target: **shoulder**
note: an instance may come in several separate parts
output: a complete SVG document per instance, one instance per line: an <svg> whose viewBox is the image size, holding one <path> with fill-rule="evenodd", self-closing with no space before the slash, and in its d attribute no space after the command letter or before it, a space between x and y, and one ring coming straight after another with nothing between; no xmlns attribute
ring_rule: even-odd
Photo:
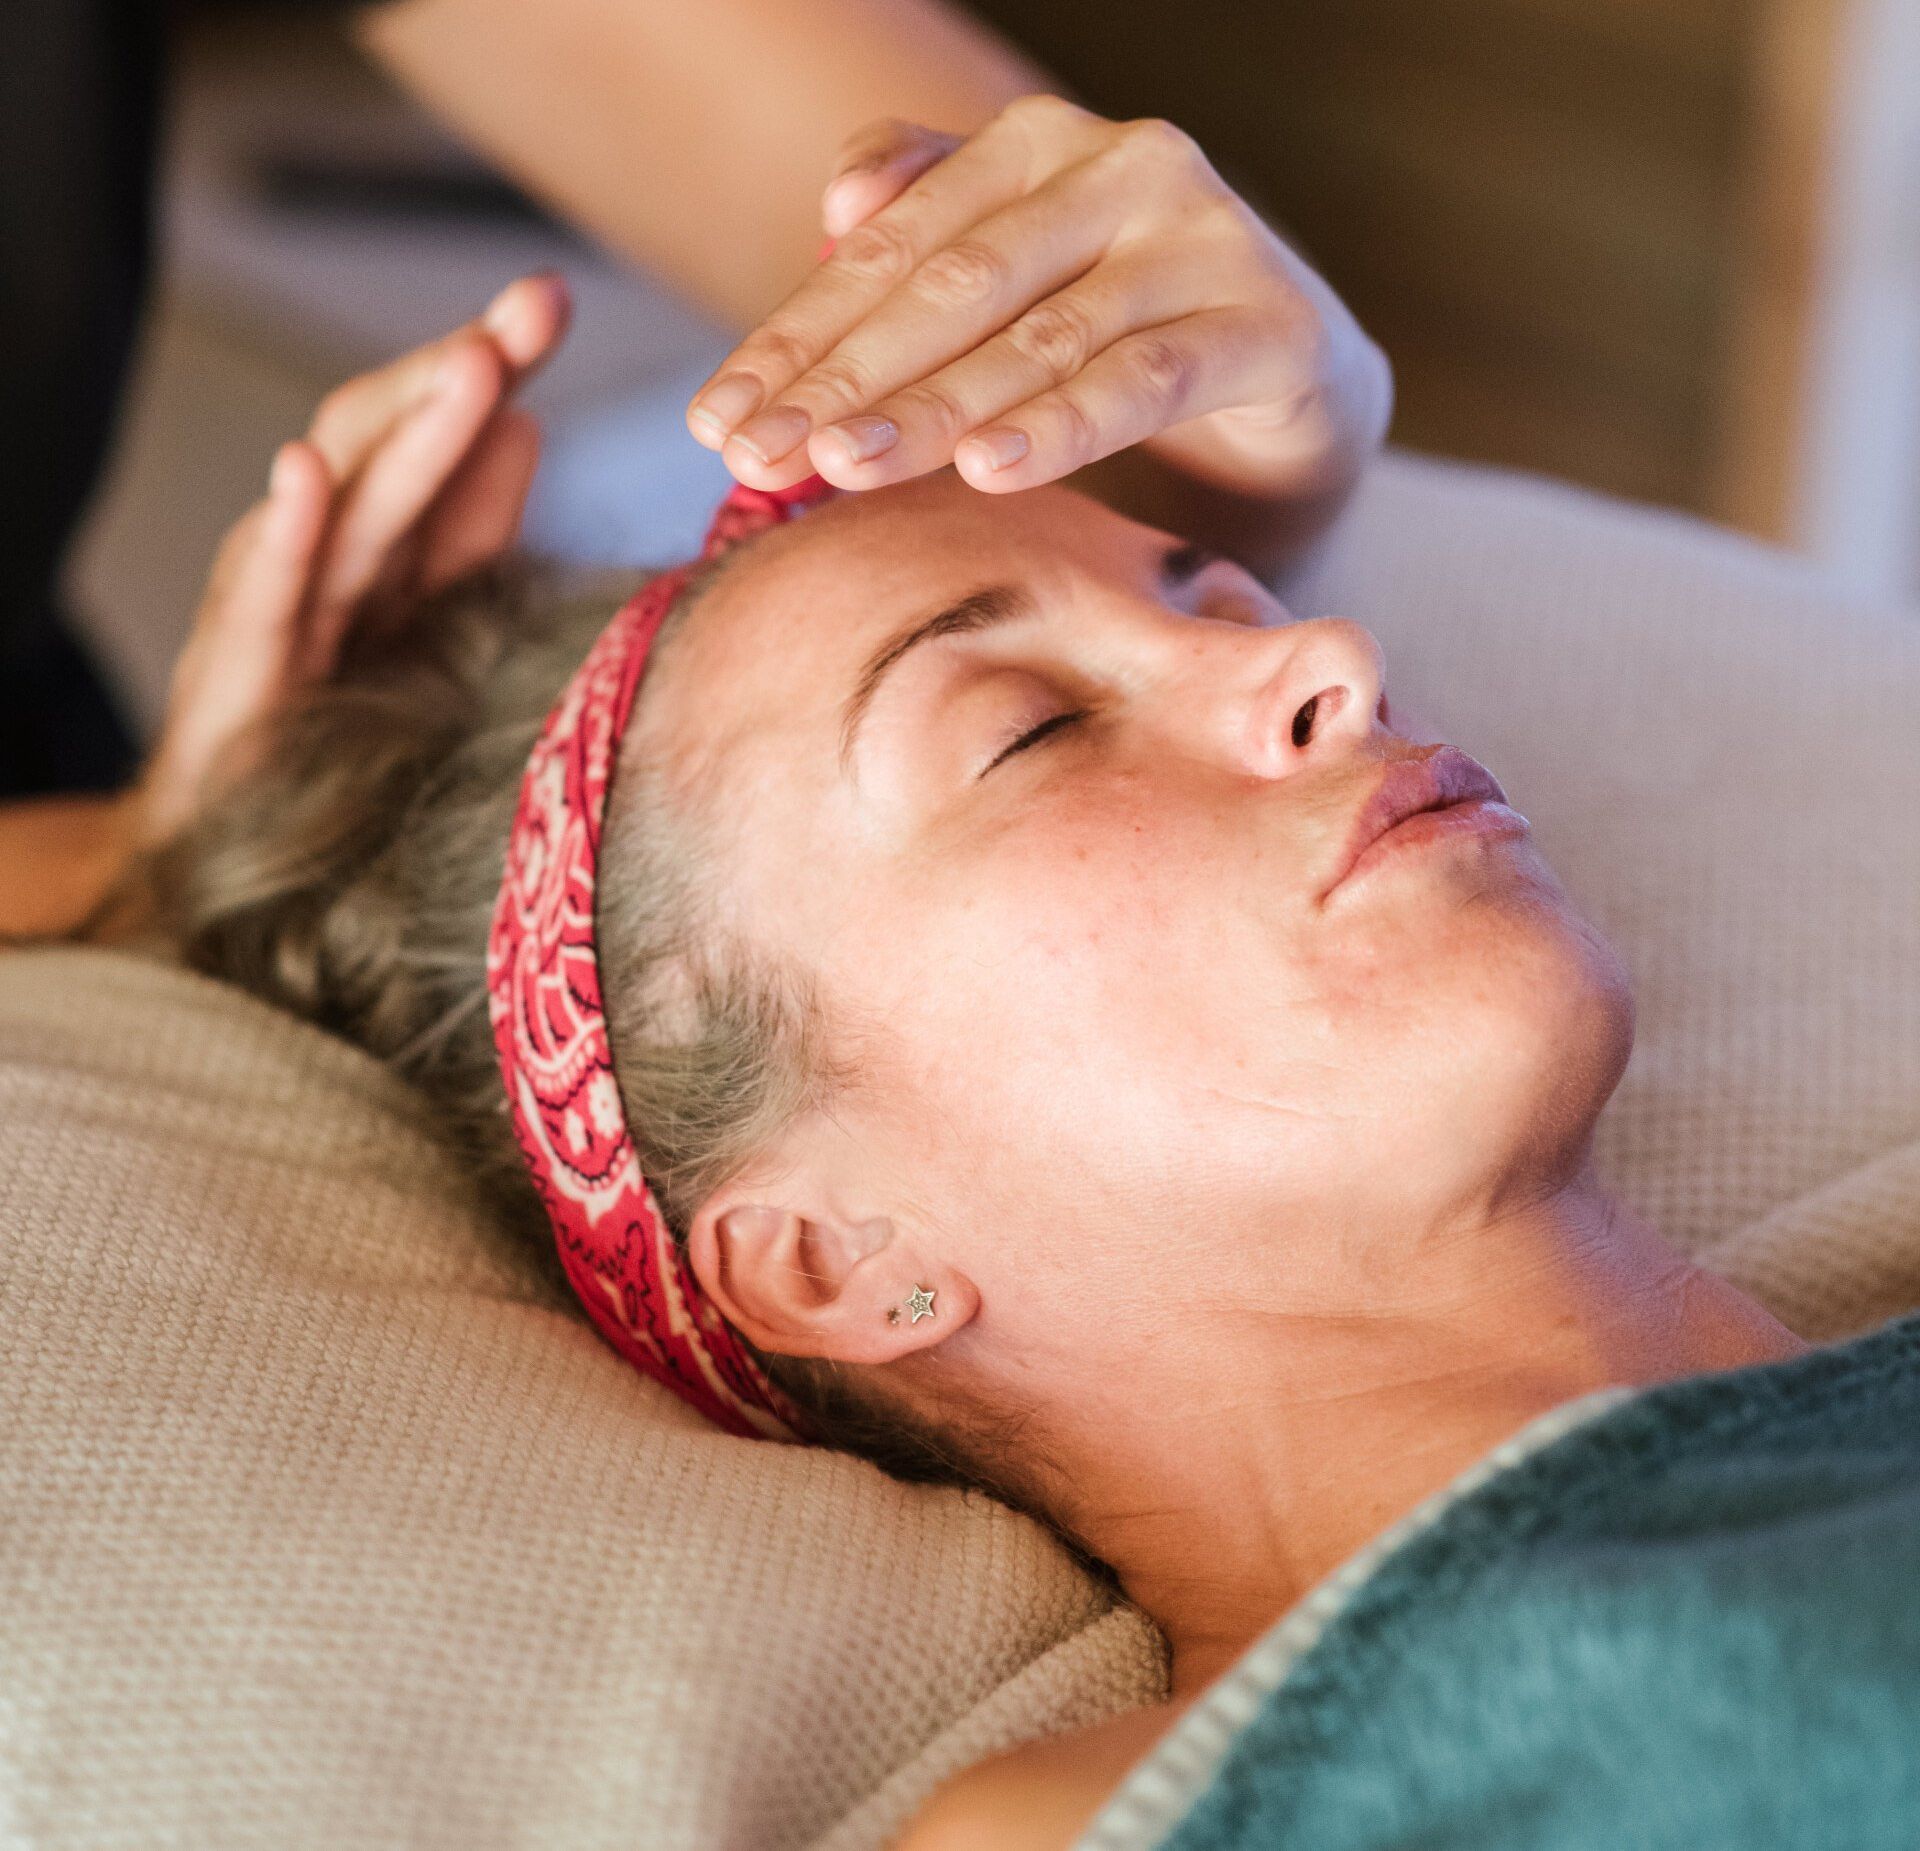
<svg viewBox="0 0 1920 1851"><path fill-rule="evenodd" d="M891 1851L1067 1851L1131 1768L1163 1737L1187 1706L1151 1705L1083 1729L1033 1742L984 1760L938 1787L893 1846Z"/></svg>

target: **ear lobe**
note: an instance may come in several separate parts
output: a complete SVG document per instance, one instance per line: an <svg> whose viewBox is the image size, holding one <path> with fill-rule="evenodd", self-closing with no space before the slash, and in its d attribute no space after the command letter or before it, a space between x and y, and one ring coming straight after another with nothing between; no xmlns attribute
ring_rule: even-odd
<svg viewBox="0 0 1920 1851"><path fill-rule="evenodd" d="M760 1349L776 1354L822 1356L849 1363L882 1363L937 1343L972 1316L978 1297L970 1283L949 1268L928 1266L886 1218L854 1221L813 1214L736 1191L722 1190L696 1213L689 1230L688 1257L699 1283L728 1322ZM932 1291L933 1314L889 1320L889 1312L906 1305L917 1286Z"/></svg>

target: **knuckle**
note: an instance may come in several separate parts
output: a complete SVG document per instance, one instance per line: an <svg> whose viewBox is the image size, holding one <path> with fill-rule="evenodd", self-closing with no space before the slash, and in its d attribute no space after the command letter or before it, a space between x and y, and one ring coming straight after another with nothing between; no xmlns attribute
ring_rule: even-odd
<svg viewBox="0 0 1920 1851"><path fill-rule="evenodd" d="M1077 397L1070 393L1060 393L1052 402L1060 445L1067 455L1078 458L1089 458L1097 448L1099 434L1094 419Z"/></svg>
<svg viewBox="0 0 1920 1851"><path fill-rule="evenodd" d="M1015 348L1036 363L1056 384L1080 371L1094 351L1095 334L1090 315L1083 306L1067 297L1040 302L1008 330L1008 339Z"/></svg>
<svg viewBox="0 0 1920 1851"><path fill-rule="evenodd" d="M866 406L875 395L877 383L868 368L850 355L834 353L820 361L782 397L789 402L798 402L836 416L840 410Z"/></svg>
<svg viewBox="0 0 1920 1851"><path fill-rule="evenodd" d="M1185 402L1193 383L1193 363L1190 355L1179 342L1165 335L1148 333L1137 337L1131 346L1128 358L1134 377L1158 406L1174 408Z"/></svg>
<svg viewBox="0 0 1920 1851"><path fill-rule="evenodd" d="M914 269L918 257L910 234L898 220L883 213L851 230L836 246L832 260L857 278L890 287L904 280Z"/></svg>
<svg viewBox="0 0 1920 1851"><path fill-rule="evenodd" d="M900 390L890 401L908 415L916 425L944 434L951 433L956 437L971 426L973 421L964 406L949 388L933 379L925 379Z"/></svg>
<svg viewBox="0 0 1920 1851"><path fill-rule="evenodd" d="M1049 92L1034 92L1014 99L1000 109L999 119L1012 123L1041 127L1060 124L1084 117L1088 112L1064 98Z"/></svg>
<svg viewBox="0 0 1920 1851"><path fill-rule="evenodd" d="M1160 117L1145 117L1131 120L1121 126L1121 141L1139 158L1157 163L1181 166L1190 166L1200 155L1198 145L1188 133L1170 120Z"/></svg>
<svg viewBox="0 0 1920 1851"><path fill-rule="evenodd" d="M1257 217L1238 196L1224 188L1194 203L1187 217L1187 233L1196 243L1243 248L1250 242L1250 234L1258 234L1262 229Z"/></svg>
<svg viewBox="0 0 1920 1851"><path fill-rule="evenodd" d="M762 327L725 370L747 372L759 377L770 395L779 389L779 382L793 377L811 364L815 346L797 331L783 324L770 322Z"/></svg>
<svg viewBox="0 0 1920 1851"><path fill-rule="evenodd" d="M941 307L971 307L992 300L1008 281L1009 271L1005 258L991 246L978 239L962 239L930 256L917 275L916 286Z"/></svg>

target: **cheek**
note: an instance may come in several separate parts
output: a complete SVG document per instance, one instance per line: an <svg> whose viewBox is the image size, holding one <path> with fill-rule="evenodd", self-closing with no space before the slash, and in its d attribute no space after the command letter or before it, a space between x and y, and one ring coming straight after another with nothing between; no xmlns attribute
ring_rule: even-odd
<svg viewBox="0 0 1920 1851"><path fill-rule="evenodd" d="M915 1079L936 1091L946 1120L965 1119L972 1139L1045 1150L1145 1136L1194 1074L1224 1052L1248 985L1294 990L1275 978L1285 953L1270 926L1263 945L1229 942L1247 927L1223 920L1220 901L1227 847L1203 826L1152 815L1122 787L1077 804L1013 817L991 839L925 864L894 905L875 906L841 966L846 980L860 986L867 1008L910 1047Z"/></svg>
<svg viewBox="0 0 1920 1851"><path fill-rule="evenodd" d="M948 894L940 932L990 958L998 975L994 988L1011 1008L1022 995L1055 1020L1073 1013L1111 1018L1135 1015L1187 974L1194 931L1212 910L1225 858L1200 831L1149 810L1145 796L1123 786L1013 821L975 865L968 887Z"/></svg>
<svg viewBox="0 0 1920 1851"><path fill-rule="evenodd" d="M1058 1229L1060 1255L1107 1249L1158 1223L1170 1198L1201 1214L1280 1206L1360 1227L1470 1192L1516 1148L1555 1147L1580 1137L1625 1064L1621 972L1541 868L1538 879L1482 883L1436 869L1336 922L1311 909L1295 825L1283 830L1219 800L1149 808L1120 787L1012 817L993 835L892 870L839 912L831 985L881 1028L879 1141L921 1199L1037 1268L1054 1261L1031 1246L1032 1228Z"/></svg>

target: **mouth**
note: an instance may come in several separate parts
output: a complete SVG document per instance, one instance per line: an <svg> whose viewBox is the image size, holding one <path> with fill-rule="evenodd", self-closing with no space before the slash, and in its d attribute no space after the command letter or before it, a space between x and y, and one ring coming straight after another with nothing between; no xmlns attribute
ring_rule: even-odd
<svg viewBox="0 0 1920 1851"><path fill-rule="evenodd" d="M1492 774L1465 753L1450 745L1438 745L1423 753L1389 761L1330 864L1331 877L1319 892L1321 902L1338 886L1377 840L1412 816L1478 802L1507 803L1506 793Z"/></svg>

